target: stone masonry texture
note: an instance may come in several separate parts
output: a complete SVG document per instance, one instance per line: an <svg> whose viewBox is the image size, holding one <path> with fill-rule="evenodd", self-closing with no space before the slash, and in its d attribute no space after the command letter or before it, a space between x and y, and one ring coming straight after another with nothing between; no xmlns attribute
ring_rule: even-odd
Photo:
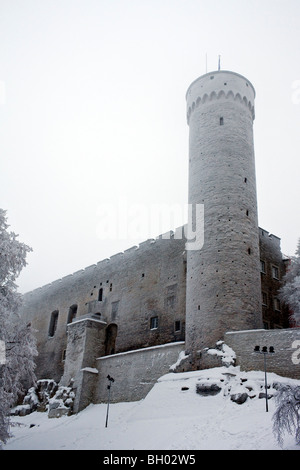
<svg viewBox="0 0 300 470"><path fill-rule="evenodd" d="M192 352L211 346L228 330L241 330L262 327L261 308L261 290L259 270L259 247L253 136L254 102L255 92L250 82L245 78L232 72L218 71L203 76L192 83L187 93L187 101L189 132L189 204L204 204L204 244L201 250L187 251L186 349Z"/></svg>

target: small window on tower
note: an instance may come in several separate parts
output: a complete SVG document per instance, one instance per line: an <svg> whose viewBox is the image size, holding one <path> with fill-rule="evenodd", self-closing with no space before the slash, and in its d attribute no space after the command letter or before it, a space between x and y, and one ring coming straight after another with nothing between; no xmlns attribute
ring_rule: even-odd
<svg viewBox="0 0 300 470"><path fill-rule="evenodd" d="M220 125L224 125L224 118L222 117L220 117Z"/></svg>

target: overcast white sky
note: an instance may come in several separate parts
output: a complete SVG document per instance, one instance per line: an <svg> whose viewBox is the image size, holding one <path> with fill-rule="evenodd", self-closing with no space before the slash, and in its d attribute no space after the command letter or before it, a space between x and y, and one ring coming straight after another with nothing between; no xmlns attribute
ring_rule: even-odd
<svg viewBox="0 0 300 470"><path fill-rule="evenodd" d="M11 230L19 234L19 240L34 248L18 281L20 291L25 292L97 262L135 244L132 230L120 241L119 234L101 237L101 233L107 233L107 210L130 221L132 228L141 215L140 208L145 208L144 231L140 233L140 241L171 228L165 219L159 228L149 221L153 207L187 204L188 164L188 127L186 123L185 94L191 82L206 72L206 53L208 72L217 69L219 53L221 57L221 68L245 75L256 88L256 118L254 123L259 225L280 238L283 252L293 256L300 234L299 204L300 200L299 158L300 146L300 0L0 0L0 207L6 210ZM182 211L178 210L174 226L185 222Z"/></svg>

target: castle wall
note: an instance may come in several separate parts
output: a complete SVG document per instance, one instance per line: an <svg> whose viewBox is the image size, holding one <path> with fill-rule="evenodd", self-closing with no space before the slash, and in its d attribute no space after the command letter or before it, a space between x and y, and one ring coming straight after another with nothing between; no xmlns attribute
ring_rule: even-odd
<svg viewBox="0 0 300 470"><path fill-rule="evenodd" d="M149 240L124 252L111 257L74 274L61 279L25 295L22 313L26 320L31 322L36 334L39 354L37 358L37 378L52 378L59 381L64 371L64 358L67 345L67 325L70 306L78 305L75 319L82 318L91 311L98 314L98 319L107 323L107 327L114 325L105 339L104 354L116 353L171 342L184 340L185 330L185 259L184 255L185 239L165 238L160 237L154 240ZM49 330L52 312L59 311L54 334ZM98 292L102 289L100 298Z"/></svg>
<svg viewBox="0 0 300 470"><path fill-rule="evenodd" d="M174 364L178 359L179 353L185 349L185 342L176 342L129 352L100 358L96 361L99 372L95 388L94 403L107 402L107 387L108 381L106 378L108 374L116 381L112 384L111 395L112 402L127 401L136 401L144 398L151 389L159 377L169 372L170 366Z"/></svg>
<svg viewBox="0 0 300 470"><path fill-rule="evenodd" d="M266 357L268 371L273 372L286 377L300 379L300 328L289 328L291 329L256 330L229 332L225 333L225 343L235 351L236 355L237 365L240 365L243 370L264 370L264 356L254 351L255 346L260 346L260 350L266 345L269 352L270 345L274 347L275 353L273 354L268 353Z"/></svg>

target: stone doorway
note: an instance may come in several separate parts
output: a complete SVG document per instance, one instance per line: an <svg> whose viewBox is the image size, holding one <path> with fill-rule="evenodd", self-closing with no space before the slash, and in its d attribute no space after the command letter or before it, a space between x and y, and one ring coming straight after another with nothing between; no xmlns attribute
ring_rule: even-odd
<svg viewBox="0 0 300 470"><path fill-rule="evenodd" d="M110 355L115 353L115 347L117 334L117 330L118 328L116 324L112 323L106 328L105 345L105 355Z"/></svg>

